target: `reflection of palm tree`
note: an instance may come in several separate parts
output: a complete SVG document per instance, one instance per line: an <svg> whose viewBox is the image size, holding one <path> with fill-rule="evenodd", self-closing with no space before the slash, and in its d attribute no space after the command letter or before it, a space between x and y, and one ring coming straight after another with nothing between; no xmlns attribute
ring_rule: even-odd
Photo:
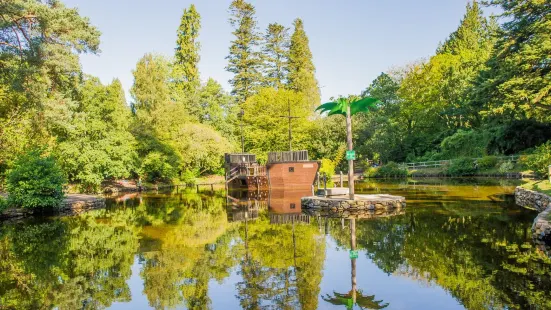
<svg viewBox="0 0 551 310"><path fill-rule="evenodd" d="M375 301L375 295L366 295L364 296L362 291L357 289L356 272L356 259L351 254L351 281L352 289L347 293L341 293L333 292L333 297L326 293L326 297L322 296L323 300L334 305L345 305L347 309L353 309L354 304L358 306L362 309L384 309L389 305L388 303L380 305L383 301ZM356 250L356 227L355 219L350 219L350 244L352 252Z"/></svg>
<svg viewBox="0 0 551 310"><path fill-rule="evenodd" d="M354 302L353 299L354 294L356 299L355 304L362 309L383 309L388 307L389 303L381 304L384 301L379 301L375 300L375 295L368 295L364 296L361 290L359 290L355 292L351 291L345 294L333 292L333 297L326 293L326 297L322 296L323 300L330 303L334 305L345 305L347 309L353 309Z"/></svg>

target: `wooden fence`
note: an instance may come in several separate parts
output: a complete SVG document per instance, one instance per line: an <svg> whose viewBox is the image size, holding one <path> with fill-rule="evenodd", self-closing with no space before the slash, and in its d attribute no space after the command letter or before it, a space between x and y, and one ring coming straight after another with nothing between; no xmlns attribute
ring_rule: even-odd
<svg viewBox="0 0 551 310"><path fill-rule="evenodd" d="M439 167L449 165L454 161L452 160L441 160L437 161L416 162L412 163L405 163L401 164L402 167L409 170L413 170L417 169L428 168ZM520 157L519 155L512 155L508 156L495 156L500 160L505 160L510 161L516 163ZM472 158L470 159L474 162L481 159L483 158Z"/></svg>

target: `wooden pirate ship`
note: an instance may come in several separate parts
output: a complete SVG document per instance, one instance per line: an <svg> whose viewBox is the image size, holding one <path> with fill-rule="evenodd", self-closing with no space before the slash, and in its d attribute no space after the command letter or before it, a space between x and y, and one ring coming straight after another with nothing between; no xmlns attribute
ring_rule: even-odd
<svg viewBox="0 0 551 310"><path fill-rule="evenodd" d="M273 152L268 153L268 160L265 166L260 164L256 161L256 155L244 153L228 154L225 155L225 160L226 182L229 187L239 187L251 190L280 189L305 190L311 190L320 166L318 161L309 160L307 151L301 150L299 151Z"/></svg>

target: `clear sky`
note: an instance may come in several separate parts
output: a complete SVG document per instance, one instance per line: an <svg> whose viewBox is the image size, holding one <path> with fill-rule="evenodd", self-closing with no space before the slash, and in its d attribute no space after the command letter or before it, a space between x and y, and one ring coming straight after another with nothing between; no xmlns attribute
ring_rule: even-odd
<svg viewBox="0 0 551 310"><path fill-rule="evenodd" d="M298 17L303 19L313 55L323 100L339 95L357 94L367 87L377 75L393 66L400 66L412 61L432 55L440 42L444 41L449 34L456 29L465 11L466 0L263 0L250 1L256 8L259 29L263 32L269 23L277 22L292 28L292 21ZM102 32L100 55L82 55L81 60L84 72L97 76L105 83L119 77L127 93L133 82L132 71L136 63L145 53L152 52L172 56L175 47L176 33L183 9L194 3L202 17L200 64L201 79L205 81L210 77L214 78L228 90L231 74L225 71L226 59L232 35L232 29L228 22L228 10L231 0L159 0L155 1L135 0L63 0L67 6L78 8L81 15L89 17L91 21Z"/></svg>

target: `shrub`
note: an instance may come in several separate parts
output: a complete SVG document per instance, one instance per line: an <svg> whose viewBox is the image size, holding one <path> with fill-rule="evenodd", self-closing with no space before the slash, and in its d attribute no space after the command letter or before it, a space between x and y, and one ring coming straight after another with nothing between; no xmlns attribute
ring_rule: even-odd
<svg viewBox="0 0 551 310"><path fill-rule="evenodd" d="M181 174L180 179L181 181L186 184L194 184L196 183L196 179L199 175L199 172L196 170L191 170L187 169Z"/></svg>
<svg viewBox="0 0 551 310"><path fill-rule="evenodd" d="M379 168L371 167L370 167L364 171L364 177L368 178L377 177L377 175Z"/></svg>
<svg viewBox="0 0 551 310"><path fill-rule="evenodd" d="M506 173L512 171L514 168L514 163L510 161L502 162L498 169L500 173Z"/></svg>
<svg viewBox="0 0 551 310"><path fill-rule="evenodd" d="M487 143L487 139L483 133L472 130L467 131L463 130L459 130L451 136L445 138L440 144L443 155L447 158L466 157L478 157L484 155Z"/></svg>
<svg viewBox="0 0 551 310"><path fill-rule="evenodd" d="M1 195L0 198L0 213L3 213L1 212L8 208L8 204L7 200L5 200Z"/></svg>
<svg viewBox="0 0 551 310"><path fill-rule="evenodd" d="M476 171L473 160L471 158L467 158L463 157L464 158L459 158L451 161L451 163L448 168L448 174L452 175L453 176L466 176L474 174Z"/></svg>
<svg viewBox="0 0 551 310"><path fill-rule="evenodd" d="M491 169L496 167L499 161L499 159L495 156L485 156L477 161L479 169Z"/></svg>
<svg viewBox="0 0 551 310"><path fill-rule="evenodd" d="M527 156L523 158L523 164L529 169L534 171L538 175L542 177L548 177L548 166L551 165L551 141L549 141L539 146L534 150L533 154Z"/></svg>
<svg viewBox="0 0 551 310"><path fill-rule="evenodd" d="M335 173L335 162L329 159L324 158L324 159L321 160L321 166L319 170L319 174L321 175L326 174L329 180Z"/></svg>
<svg viewBox="0 0 551 310"><path fill-rule="evenodd" d="M52 157L43 157L41 151L33 150L16 159L12 169L8 172L6 186L8 194L8 203L13 206L35 209L52 209L58 207L64 198L63 187L66 181L64 176L61 170Z"/></svg>
<svg viewBox="0 0 551 310"><path fill-rule="evenodd" d="M167 156L159 152L150 152L144 159L142 163L141 169L145 175L147 181L152 182L156 182L162 180L170 180L176 176L176 170L173 166L168 163Z"/></svg>
<svg viewBox="0 0 551 310"><path fill-rule="evenodd" d="M375 174L376 177L406 177L407 175L407 169L402 168L401 166L394 162L390 162L387 164L382 166L378 169L377 170Z"/></svg>

